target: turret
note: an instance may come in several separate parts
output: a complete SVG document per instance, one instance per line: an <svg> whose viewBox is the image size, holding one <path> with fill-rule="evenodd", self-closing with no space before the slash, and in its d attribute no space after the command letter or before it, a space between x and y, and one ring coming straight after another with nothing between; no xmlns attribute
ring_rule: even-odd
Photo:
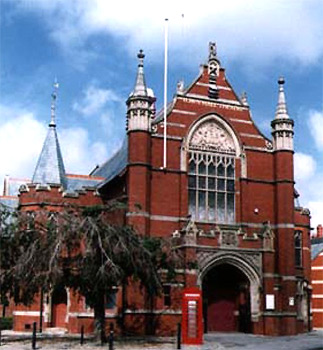
<svg viewBox="0 0 323 350"><path fill-rule="evenodd" d="M143 59L145 57L141 49L137 56L139 61L136 80L134 88L127 101L127 123L128 145L128 184L127 188L128 194L128 211L127 216L128 224L133 226L142 234L149 234L149 222L147 214L151 211L149 206L150 198L150 194L151 178L150 174L151 160L151 123L155 115L155 98L151 89L147 88L145 80Z"/></svg>
<svg viewBox="0 0 323 350"><path fill-rule="evenodd" d="M145 56L142 50L140 50L137 56L139 61L135 86L133 92L129 96L127 102L127 131L129 132L134 130L151 131L151 122L154 116L155 112L155 108L154 104L156 100L152 91L152 90L147 88L145 80L144 70L144 66L143 62Z"/></svg>
<svg viewBox="0 0 323 350"><path fill-rule="evenodd" d="M293 138L294 130L293 132L294 120L290 119L288 114L284 89L284 82L285 84L284 78L280 77L278 81L279 86L279 90L278 101L274 120L271 122L274 150L288 150L293 151Z"/></svg>

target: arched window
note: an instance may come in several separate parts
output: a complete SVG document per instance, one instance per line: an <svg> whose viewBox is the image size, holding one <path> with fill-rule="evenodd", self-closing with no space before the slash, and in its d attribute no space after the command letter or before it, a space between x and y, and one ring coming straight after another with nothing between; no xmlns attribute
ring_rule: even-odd
<svg viewBox="0 0 323 350"><path fill-rule="evenodd" d="M189 213L195 221L209 221L221 223L231 223L235 222L235 163L236 147L233 139L229 132L219 125L215 119L207 119L194 130L189 141L188 160L188 189Z"/></svg>

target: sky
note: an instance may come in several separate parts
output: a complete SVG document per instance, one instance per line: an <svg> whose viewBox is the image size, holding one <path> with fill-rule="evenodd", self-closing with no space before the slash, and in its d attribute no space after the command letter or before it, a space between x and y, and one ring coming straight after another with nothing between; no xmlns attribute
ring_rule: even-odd
<svg viewBox="0 0 323 350"><path fill-rule="evenodd" d="M125 133L126 100L134 85L137 66L137 51L142 48L145 53L145 71L147 85L155 91L158 109L163 105L164 26L165 18L169 18L169 33L168 100L173 98L178 80L184 79L185 85L189 85L199 72L199 66L207 61L209 41L216 41L220 60L229 81L238 94L246 90L253 119L264 134L271 138L270 122L274 117L278 93L277 78L282 75L286 78L285 89L289 115L295 122L295 179L301 205L311 210L313 228L323 221L323 0L238 0L189 2L180 0L174 1L36 0L0 0L0 194L3 176L31 178L47 131L50 114L51 95L55 78L59 81L56 115L59 138L67 172L87 174L98 164L102 163L118 149Z"/></svg>

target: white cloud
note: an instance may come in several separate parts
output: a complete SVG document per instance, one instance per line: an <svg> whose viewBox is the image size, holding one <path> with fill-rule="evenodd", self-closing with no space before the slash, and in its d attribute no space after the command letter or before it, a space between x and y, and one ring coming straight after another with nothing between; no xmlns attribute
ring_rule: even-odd
<svg viewBox="0 0 323 350"><path fill-rule="evenodd" d="M12 107L0 105L0 175L0 194L2 194L2 189L4 176L8 174L12 177L27 178L31 179L47 133L47 125L37 119L33 113ZM80 128L71 128L69 129L58 129L58 135L64 160L65 168L68 173L87 174L98 164L102 163L108 157L106 145L101 142L91 142L87 130Z"/></svg>
<svg viewBox="0 0 323 350"><path fill-rule="evenodd" d="M4 176L7 174L13 177L31 178L36 164L37 159L40 153L46 132L46 126L36 120L33 114L29 112L17 109L11 109L4 106L0 106L0 163L0 193L2 193L2 184Z"/></svg>
<svg viewBox="0 0 323 350"><path fill-rule="evenodd" d="M295 186L300 195L300 202L301 206L310 209L311 215L311 226L316 227L319 223L323 223L323 174L314 158L310 155L301 153L295 153L294 158L294 171L296 184Z"/></svg>
<svg viewBox="0 0 323 350"><path fill-rule="evenodd" d="M94 168L96 164L100 164L107 159L108 156L106 146L101 142L97 142L91 143L87 130L80 128L74 128L64 129L59 131L59 137L66 170L68 173L87 174Z"/></svg>
<svg viewBox="0 0 323 350"><path fill-rule="evenodd" d="M106 89L101 89L91 85L84 92L84 97L81 102L74 102L73 107L74 110L86 116L93 115L101 111L102 108L109 102L121 102L121 100L112 90Z"/></svg>
<svg viewBox="0 0 323 350"><path fill-rule="evenodd" d="M282 1L262 0L228 0L215 3L211 0L202 1L198 4L181 0L175 2L169 0L154 2L153 7L151 1L143 0L139 3L134 1L81 0L77 1L47 0L16 0L17 9L40 11L50 29L50 36L59 43L64 50L84 49L84 44L91 35L100 33L113 35L123 42L124 47L132 54L141 47L149 52L150 59L161 59L164 19L169 18L169 35L172 58L179 63L189 65L192 59L205 59L206 45L209 40L217 40L220 52L233 59L237 59L244 64L249 63L266 64L274 59L285 59L304 64L318 62L323 52L323 32L321 15L323 8L322 0L286 0ZM90 51L83 51L82 55L91 55ZM180 19L183 12L185 20Z"/></svg>
<svg viewBox="0 0 323 350"><path fill-rule="evenodd" d="M316 233L316 229L319 224L323 224L323 200L319 200L317 201L312 201L308 202L308 207L310 208L312 220L311 218L311 225L315 230Z"/></svg>
<svg viewBox="0 0 323 350"><path fill-rule="evenodd" d="M316 145L318 149L323 150L323 112L313 110L309 112L309 125L310 131L314 139Z"/></svg>
<svg viewBox="0 0 323 350"><path fill-rule="evenodd" d="M305 153L296 152L294 156L294 174L296 181L308 180L315 173L316 167L316 163L314 159L311 155L303 154Z"/></svg>

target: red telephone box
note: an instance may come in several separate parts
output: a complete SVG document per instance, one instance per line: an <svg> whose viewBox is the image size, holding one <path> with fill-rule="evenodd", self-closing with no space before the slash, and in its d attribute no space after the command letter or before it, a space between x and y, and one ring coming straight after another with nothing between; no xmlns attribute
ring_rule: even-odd
<svg viewBox="0 0 323 350"><path fill-rule="evenodd" d="M182 306L182 344L190 344L199 345L203 343L203 327L202 304L202 294L200 289L196 287L187 288L183 291Z"/></svg>

